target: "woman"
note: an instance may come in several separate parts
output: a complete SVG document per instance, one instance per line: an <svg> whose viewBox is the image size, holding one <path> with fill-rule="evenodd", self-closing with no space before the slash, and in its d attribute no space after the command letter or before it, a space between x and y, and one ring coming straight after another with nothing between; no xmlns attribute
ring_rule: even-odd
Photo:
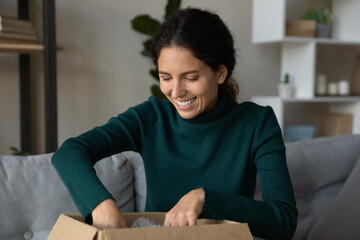
<svg viewBox="0 0 360 240"><path fill-rule="evenodd" d="M169 101L159 101L152 97L147 101L111 119L104 126L98 127L75 138L68 139L54 155L52 161L82 214L87 221L100 228L126 227L127 224L117 207L113 198L107 191L97 177L93 169L95 162L103 158L119 152L130 150L139 152L144 160L147 182L147 192L146 211L167 212L164 225L169 226L195 225L198 218L226 219L248 223L253 234L262 238L290 239L295 231L297 214L293 191L285 160L285 149L280 129L273 112L270 107L261 107L248 101L240 104L235 102L238 89L231 77L235 63L235 55L233 39L229 30L216 14L196 9L187 9L179 12L165 22L153 40L152 49L153 59L158 68L160 80L160 88ZM257 172L261 183L263 201L253 200Z"/></svg>

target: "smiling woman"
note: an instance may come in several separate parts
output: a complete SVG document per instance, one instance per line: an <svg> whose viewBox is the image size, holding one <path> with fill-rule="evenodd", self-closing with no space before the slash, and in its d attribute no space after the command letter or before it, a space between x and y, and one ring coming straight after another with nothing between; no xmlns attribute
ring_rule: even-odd
<svg viewBox="0 0 360 240"><path fill-rule="evenodd" d="M226 67L222 65L216 72L214 71L202 61L194 57L191 51L185 48L175 46L173 47L168 47L161 50L158 61L160 80L160 88L163 93L176 108L180 116L186 119L193 118L214 108L217 102L218 94L218 85L224 83L227 73Z"/></svg>
<svg viewBox="0 0 360 240"><path fill-rule="evenodd" d="M196 224L198 218L226 219L241 222L247 222L252 233L256 236L269 239L292 239L296 226L297 212L294 195L285 159L285 148L280 128L271 107L262 107L250 102L236 103L236 97L239 89L231 77L236 62L233 39L229 30L217 14L206 11L190 8L178 12L163 24L152 42L152 52L153 60L159 72L161 90L168 100L158 100L154 97L110 119L107 124L93 129L77 137L66 140L54 155L52 161L86 221L99 228L127 227L127 223L118 209L113 198L96 176L93 166L99 160L116 153L124 151L132 151L139 152L143 159L146 171L147 196L145 210L153 212L167 212L164 223L165 226L188 226ZM257 173L259 177L263 201L253 200Z"/></svg>
<svg viewBox="0 0 360 240"><path fill-rule="evenodd" d="M234 44L233 38L229 30L218 15L208 12L195 9L189 11L180 11L162 25L159 31L152 41L152 56L154 64L158 66L158 70L162 70L160 66L159 58L164 48L179 47L191 52L193 58L199 60L214 72L221 70L220 67L225 67L225 77L221 87L225 89L229 98L233 101L235 101L239 92L238 85L231 76L236 62ZM176 58L179 57L175 51L172 56ZM191 61L189 59L185 61Z"/></svg>

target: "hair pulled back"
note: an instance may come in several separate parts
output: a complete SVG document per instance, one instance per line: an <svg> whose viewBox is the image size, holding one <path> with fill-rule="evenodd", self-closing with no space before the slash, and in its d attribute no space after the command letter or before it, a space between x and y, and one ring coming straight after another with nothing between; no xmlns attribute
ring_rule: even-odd
<svg viewBox="0 0 360 240"><path fill-rule="evenodd" d="M195 57L201 60L210 67L213 71L217 71L220 65L222 64L227 68L228 74L224 83L219 86L224 88L229 99L235 101L239 91L238 85L231 77L236 62L233 38L228 28L217 14L194 8L189 8L179 11L165 21L160 28L158 32L152 39L152 56L154 64L157 66L157 64L160 53L163 48L174 46L183 47L189 49Z"/></svg>

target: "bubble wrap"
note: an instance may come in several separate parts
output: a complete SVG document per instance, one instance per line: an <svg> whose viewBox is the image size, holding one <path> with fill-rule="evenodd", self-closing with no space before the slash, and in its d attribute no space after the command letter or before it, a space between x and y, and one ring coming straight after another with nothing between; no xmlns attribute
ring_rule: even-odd
<svg viewBox="0 0 360 240"><path fill-rule="evenodd" d="M159 224L155 224L155 222L154 221L144 217L141 217L136 220L135 220L131 226L131 228L146 227L161 227L161 225Z"/></svg>

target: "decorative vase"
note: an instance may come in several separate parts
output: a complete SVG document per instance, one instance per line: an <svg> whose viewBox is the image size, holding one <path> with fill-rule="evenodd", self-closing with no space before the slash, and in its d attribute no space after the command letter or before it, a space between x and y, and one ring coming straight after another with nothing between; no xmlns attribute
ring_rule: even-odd
<svg viewBox="0 0 360 240"><path fill-rule="evenodd" d="M334 82L330 82L329 84L328 82L328 95L333 96L339 95L338 94L339 92L338 87L338 83Z"/></svg>
<svg viewBox="0 0 360 240"><path fill-rule="evenodd" d="M316 95L319 96L323 96L327 94L327 79L326 75L322 74L318 74L316 82Z"/></svg>
<svg viewBox="0 0 360 240"><path fill-rule="evenodd" d="M344 96L349 95L349 81L345 80L347 79L343 79L339 81L338 85L338 89L339 95L340 95Z"/></svg>

